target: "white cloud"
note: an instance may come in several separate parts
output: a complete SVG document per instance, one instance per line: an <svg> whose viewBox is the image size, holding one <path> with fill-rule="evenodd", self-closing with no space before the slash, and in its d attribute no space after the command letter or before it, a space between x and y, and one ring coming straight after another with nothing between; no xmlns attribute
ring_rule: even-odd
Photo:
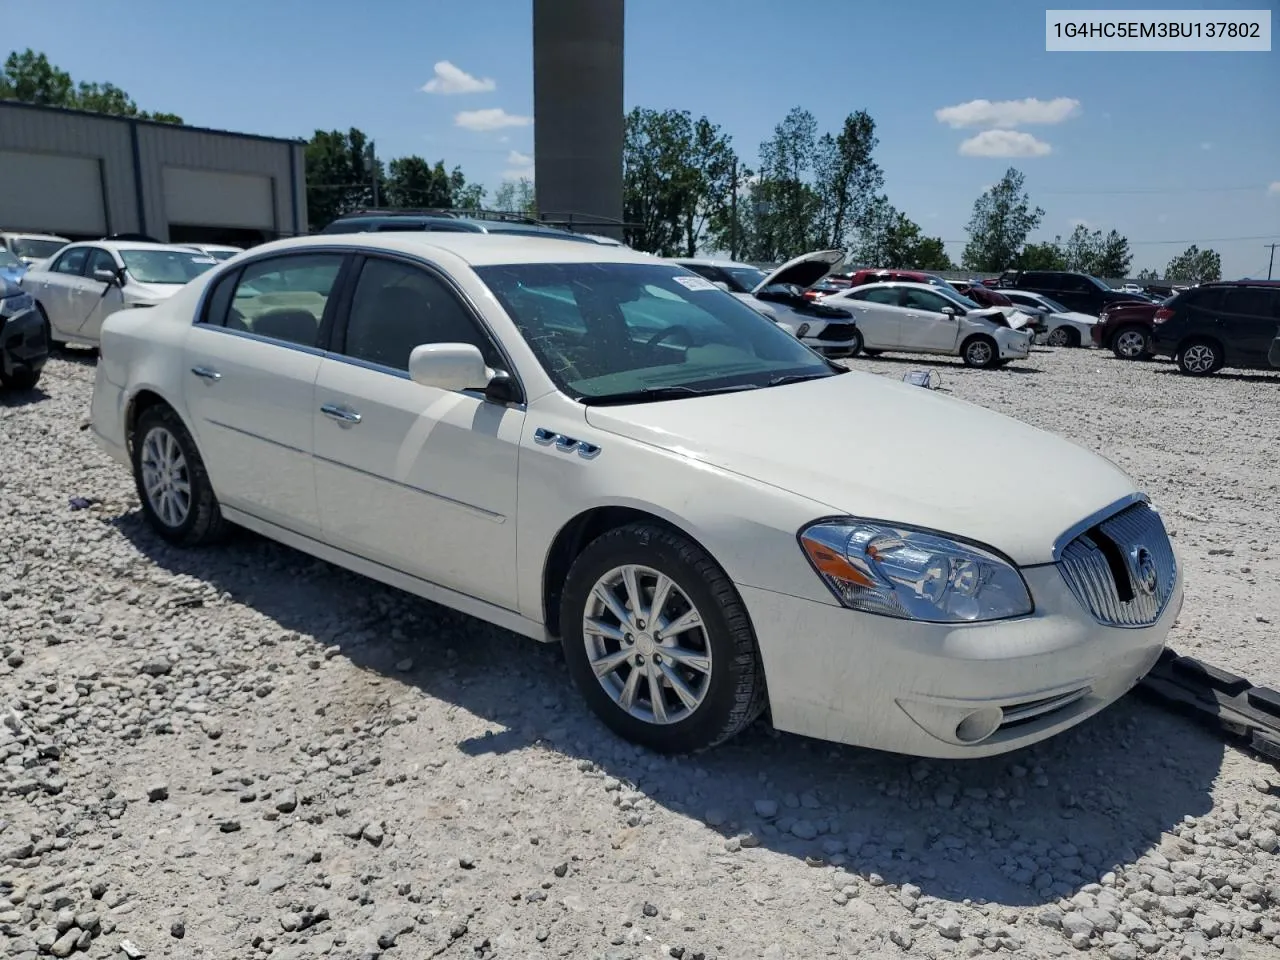
<svg viewBox="0 0 1280 960"><path fill-rule="evenodd" d="M1273 181L1267 189L1268 195L1280 195L1280 181Z"/></svg>
<svg viewBox="0 0 1280 960"><path fill-rule="evenodd" d="M955 128L989 128L1008 129L1027 124L1057 124L1079 114L1080 102L1072 98L1060 97L1052 100L1044 101L1034 98L1018 100L992 101L981 99L939 109L935 113L936 120Z"/></svg>
<svg viewBox="0 0 1280 960"><path fill-rule="evenodd" d="M478 78L445 60L435 63L433 70L434 76L421 89L425 92L434 94L451 95L491 92L496 90L496 82L490 78Z"/></svg>
<svg viewBox="0 0 1280 960"><path fill-rule="evenodd" d="M1046 155L1052 152L1051 145L1027 133L1009 130L986 130L962 142L959 147L959 153L965 156L1003 158L1026 158Z"/></svg>
<svg viewBox="0 0 1280 960"><path fill-rule="evenodd" d="M506 159L507 167L502 174L503 180L516 180L527 179L532 180L534 176L534 160L532 156L512 149Z"/></svg>
<svg viewBox="0 0 1280 960"><path fill-rule="evenodd" d="M510 114L501 108L489 108L477 110L459 112L455 117L455 126L475 131L490 131L513 127L520 127L532 125L534 117Z"/></svg>
<svg viewBox="0 0 1280 960"><path fill-rule="evenodd" d="M528 166L533 165L533 157L513 149L509 152L506 162L513 167Z"/></svg>

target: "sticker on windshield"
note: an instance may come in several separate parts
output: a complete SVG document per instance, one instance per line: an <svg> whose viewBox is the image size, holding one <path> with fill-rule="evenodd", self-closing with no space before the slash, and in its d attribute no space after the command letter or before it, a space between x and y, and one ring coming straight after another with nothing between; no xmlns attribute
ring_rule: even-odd
<svg viewBox="0 0 1280 960"><path fill-rule="evenodd" d="M674 281L680 284L690 291L699 291L716 290L717 288L713 283L702 277L694 275L690 276L682 276L673 277Z"/></svg>
<svg viewBox="0 0 1280 960"><path fill-rule="evenodd" d="M192 257L189 262L201 264L216 264L217 262L215 258L209 257Z"/></svg>

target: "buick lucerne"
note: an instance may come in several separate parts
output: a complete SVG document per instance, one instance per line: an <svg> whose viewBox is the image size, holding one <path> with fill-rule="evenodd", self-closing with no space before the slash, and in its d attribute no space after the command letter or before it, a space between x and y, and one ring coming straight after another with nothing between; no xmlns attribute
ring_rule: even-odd
<svg viewBox="0 0 1280 960"><path fill-rule="evenodd" d="M206 271L154 308L117 310L103 321L91 422L99 444L134 473L143 514L162 538L194 548L235 523L348 569L542 641L562 643L572 678L591 707L615 733L660 752L703 749L736 734L767 709L776 729L920 756L977 757L1009 751L1066 730L1120 698L1153 666L1182 601L1182 573L1159 513L1120 468L1075 444L985 409L880 376L849 371L820 355L729 293L677 265L617 247L455 232L308 237L267 243ZM1024 497L1027 475L1040 477L1036 501Z"/></svg>

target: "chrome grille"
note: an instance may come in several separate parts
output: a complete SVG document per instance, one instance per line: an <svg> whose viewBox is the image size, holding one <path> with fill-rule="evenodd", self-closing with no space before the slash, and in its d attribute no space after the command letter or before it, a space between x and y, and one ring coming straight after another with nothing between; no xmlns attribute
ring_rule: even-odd
<svg viewBox="0 0 1280 960"><path fill-rule="evenodd" d="M1119 627L1143 627L1154 623L1162 613L1172 593L1177 573L1173 549L1160 515L1140 501L1101 521L1075 538L1064 548L1058 565L1067 584L1076 597L1101 624Z"/></svg>

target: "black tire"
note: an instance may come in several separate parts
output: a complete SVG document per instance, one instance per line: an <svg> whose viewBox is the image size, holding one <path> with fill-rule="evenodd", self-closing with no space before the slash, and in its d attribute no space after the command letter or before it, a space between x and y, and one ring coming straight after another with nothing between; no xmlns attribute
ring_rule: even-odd
<svg viewBox="0 0 1280 960"><path fill-rule="evenodd" d="M1144 360L1150 358L1150 332L1135 324L1122 327L1116 331L1111 340L1111 345L1113 352L1118 359L1127 360Z"/></svg>
<svg viewBox="0 0 1280 960"><path fill-rule="evenodd" d="M24 391L33 389L39 381L41 374L39 370L34 371L27 367L23 367L11 374L6 374L0 371L0 385L7 389Z"/></svg>
<svg viewBox="0 0 1280 960"><path fill-rule="evenodd" d="M1181 372L1187 375L1201 377L1210 375L1222 368L1224 358L1221 346L1214 341L1204 338L1194 338L1179 346L1176 359Z"/></svg>
<svg viewBox="0 0 1280 960"><path fill-rule="evenodd" d="M151 526L164 540L183 546L194 546L215 542L223 536L226 526L206 470L195 443L178 415L168 405L158 404L145 409L139 417L131 439L132 457L136 487L144 515ZM188 507L184 518L179 523L172 525L160 516L147 493L143 479L143 458L148 436L158 430L166 431L176 442L185 462L185 478L190 490Z"/></svg>
<svg viewBox="0 0 1280 960"><path fill-rule="evenodd" d="M961 356L966 366L977 369L992 369L998 364L1000 359L998 345L992 337L982 334L977 334L965 341L961 348Z"/></svg>
<svg viewBox="0 0 1280 960"><path fill-rule="evenodd" d="M858 356L863 350L863 339L861 333L855 329L853 338L853 343L848 356L853 357Z"/></svg>
<svg viewBox="0 0 1280 960"><path fill-rule="evenodd" d="M1064 325L1053 329L1046 338L1046 345L1057 347L1076 348L1081 345L1081 337L1079 331L1072 327Z"/></svg>
<svg viewBox="0 0 1280 960"><path fill-rule="evenodd" d="M862 350L862 354L870 358L879 357L884 351L877 349L864 348Z"/></svg>
<svg viewBox="0 0 1280 960"><path fill-rule="evenodd" d="M679 533L656 523L637 523L609 531L590 543L574 561L563 589L561 605L562 643L571 678L591 708L610 729L625 739L661 753L688 753L707 749L738 734L759 716L766 706L765 682L754 634L745 606L729 578L704 550ZM582 623L589 599L598 580L616 568L632 563L666 574L688 598L702 617L701 634L711 654L711 673L704 698L686 718L662 725L633 716L615 702L596 677L586 648Z"/></svg>

